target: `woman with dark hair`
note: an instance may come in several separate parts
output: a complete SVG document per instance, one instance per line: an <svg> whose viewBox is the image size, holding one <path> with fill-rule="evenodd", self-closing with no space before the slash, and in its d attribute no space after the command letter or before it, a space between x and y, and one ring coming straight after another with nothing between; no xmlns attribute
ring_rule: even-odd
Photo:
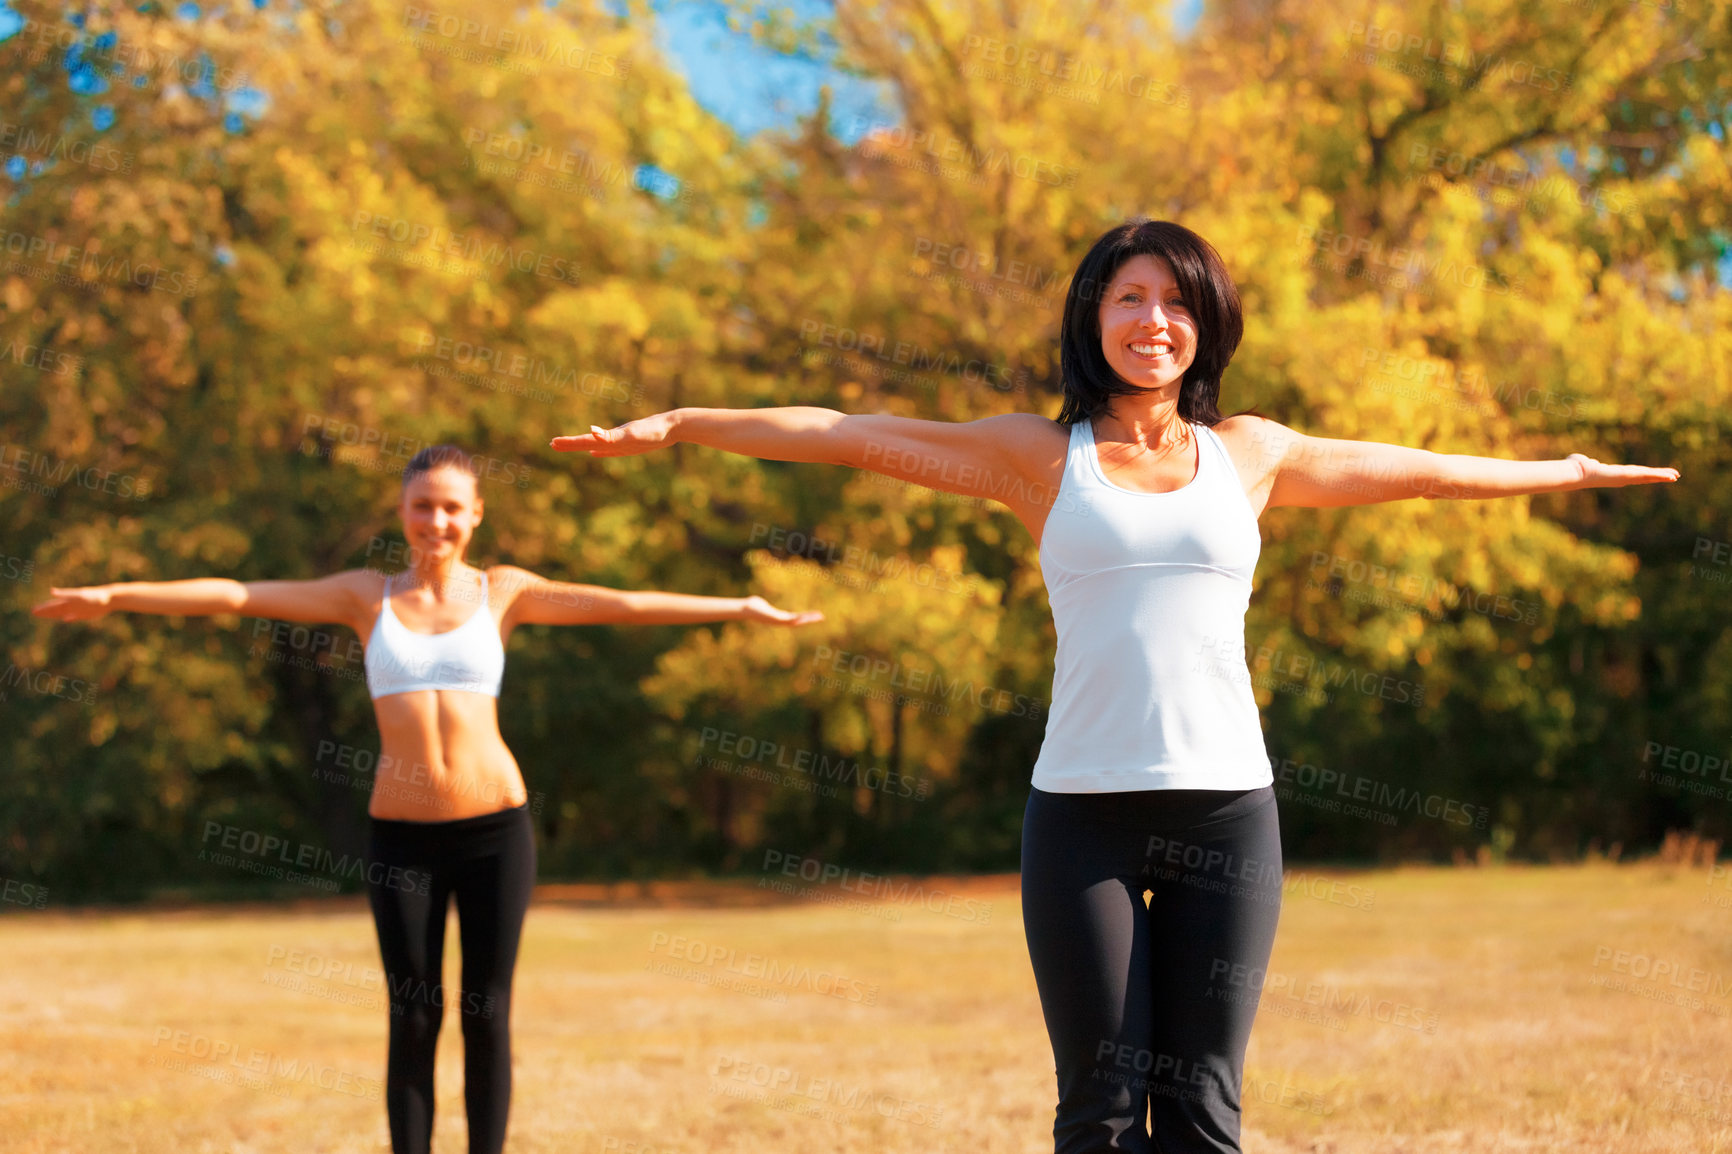
<svg viewBox="0 0 1732 1154"><path fill-rule="evenodd" d="M510 995L519 938L535 876L535 853L526 784L498 728L497 705L509 635L518 624L688 623L736 619L800 626L822 619L819 612L784 612L759 597L722 598L554 582L512 565L471 568L462 558L483 513L475 460L455 445L421 449L404 469L399 510L412 564L407 572L387 576L370 569L347 570L317 580L241 582L218 578L57 589L32 613L57 620L92 620L115 610L186 616L232 613L290 621L349 625L365 640L364 665L382 742L369 808L368 891L389 990L390 1018L385 1094L393 1154L428 1154L431 1147L435 1046L445 1007L442 970L447 908L456 898L462 958L459 1006L465 1057L465 1096L470 1154L498 1154L504 1146L511 1090Z"/></svg>
<svg viewBox="0 0 1732 1154"><path fill-rule="evenodd" d="M1261 543L1257 517L1268 506L1345 506L1414 497L1480 498L1677 480L1676 470L1603 464L1579 453L1554 461L1513 461L1307 436L1249 412L1223 417L1217 408L1222 376L1243 333L1239 297L1220 257L1202 237L1177 224L1135 218L1104 233L1081 261L1068 290L1060 335L1063 404L1057 420L1019 412L959 423L798 407L744 409L682 408L551 442L556 449L619 457L686 442L773 460L836 463L1006 504L1035 537L1058 636L1052 703L1026 809L1022 848L1022 898L1028 949L1055 1058L1058 1099L1054 1128L1056 1154L1117 1150L1182 1154L1240 1150L1242 1064L1278 917L1283 871L1272 777L1244 654L1244 620Z"/></svg>

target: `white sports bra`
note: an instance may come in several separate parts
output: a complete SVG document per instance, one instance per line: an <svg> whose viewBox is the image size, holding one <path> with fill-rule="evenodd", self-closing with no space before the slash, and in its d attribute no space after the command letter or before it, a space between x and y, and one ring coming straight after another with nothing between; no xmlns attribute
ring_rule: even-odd
<svg viewBox="0 0 1732 1154"><path fill-rule="evenodd" d="M481 572L481 606L461 626L430 635L411 631L397 618L390 604L390 576L386 580L382 605L366 649L364 663L371 698L421 690L457 690L499 696L505 660L504 645L488 606L486 571Z"/></svg>
<svg viewBox="0 0 1732 1154"><path fill-rule="evenodd" d="M1044 525L1038 556L1058 636L1052 702L1032 784L1046 792L1090 793L1163 789L1254 789L1273 782L1244 650L1244 621L1261 543L1259 527L1227 448L1212 428L1191 424L1199 460L1194 478L1180 489L1155 494L1127 489L1108 480L1101 467L1091 421L1073 423L1059 497Z"/></svg>

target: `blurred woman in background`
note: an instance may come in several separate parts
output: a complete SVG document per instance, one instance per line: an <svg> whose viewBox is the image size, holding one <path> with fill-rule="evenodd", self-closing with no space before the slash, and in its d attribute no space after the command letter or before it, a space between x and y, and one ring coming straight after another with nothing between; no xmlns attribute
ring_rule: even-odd
<svg viewBox="0 0 1732 1154"><path fill-rule="evenodd" d="M511 1092L510 993L520 935L535 876L535 850L526 788L518 765L499 732L497 708L508 638L519 624L658 624L737 620L801 626L822 619L819 612L784 612L759 597L723 598L548 581L516 566L470 567L463 557L483 513L475 462L461 447L442 445L420 450L404 469L399 509L412 566L390 577L370 569L349 570L318 579L248 582L211 578L51 589L51 599L33 608L34 615L63 621L92 620L114 611L190 616L231 614L352 627L365 641L364 665L382 742L369 806L368 893L391 999L385 1100L394 1154L430 1154L433 1119L435 1047L446 1001L441 978L447 907L456 898L462 964L459 1008L465 1055L465 1095L470 1154L499 1154L504 1145Z"/></svg>

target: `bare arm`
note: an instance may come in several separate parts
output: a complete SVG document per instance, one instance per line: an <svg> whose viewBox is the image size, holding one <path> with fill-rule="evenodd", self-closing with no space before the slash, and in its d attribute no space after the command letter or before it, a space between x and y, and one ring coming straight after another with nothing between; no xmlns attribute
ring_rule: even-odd
<svg viewBox="0 0 1732 1154"><path fill-rule="evenodd" d="M1526 461L1441 453L1376 442L1309 437L1268 419L1246 415L1233 420L1254 422L1247 438L1259 461L1260 469L1274 472L1267 506L1325 507L1366 504L1414 497L1476 499L1600 487L1675 481L1679 475L1676 469L1626 465L1608 465L1579 453L1562 460Z"/></svg>
<svg viewBox="0 0 1732 1154"><path fill-rule="evenodd" d="M1027 501L1034 464L1055 445L1062 460L1063 436L1054 441L1056 423L1032 413L1008 413L967 422L936 421L881 414L850 415L819 407L793 406L757 409L684 408L640 418L608 431L592 425L590 433L553 438L552 445L558 451L587 451L596 456L634 455L683 441L765 459L838 464L864 469L936 489L998 500L1011 506Z"/></svg>
<svg viewBox="0 0 1732 1154"><path fill-rule="evenodd" d="M620 590L602 586L551 581L516 566L500 566L498 587L517 591L504 616L507 628L520 624L683 624L724 620L753 620L801 626L822 619L820 611L795 613L773 607L761 597L726 598L653 591Z"/></svg>
<svg viewBox="0 0 1732 1154"><path fill-rule="evenodd" d="M840 429L851 418L835 410L811 406L787 406L757 409L681 408L634 420L609 431L592 425L590 434L556 437L551 444L558 451L586 450L597 456L633 455L680 442L705 445L762 459L841 464L843 447L848 435Z"/></svg>
<svg viewBox="0 0 1732 1154"><path fill-rule="evenodd" d="M229 613L307 623L336 623L355 626L369 604L369 594L376 594L379 576L363 570L351 570L318 579L242 582L224 578L202 578L165 582L127 582L85 587L50 588L51 599L32 608L33 615L59 620L90 620L118 611L180 616L201 616Z"/></svg>

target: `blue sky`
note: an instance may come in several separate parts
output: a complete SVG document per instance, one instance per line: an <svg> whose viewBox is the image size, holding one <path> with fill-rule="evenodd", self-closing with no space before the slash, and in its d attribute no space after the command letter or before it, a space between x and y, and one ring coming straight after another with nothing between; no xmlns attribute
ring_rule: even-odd
<svg viewBox="0 0 1732 1154"><path fill-rule="evenodd" d="M832 95L831 132L850 145L866 125L900 119L887 89L841 73L823 63L786 58L755 44L749 34L729 31L726 21L726 5L716 0L652 0L658 19L657 42L674 66L686 76L695 99L707 110L745 136L767 129L789 127L816 108L820 86L830 84ZM1182 37L1194 27L1201 13L1202 0L1175 0L1174 26ZM1717 264L1720 283L1732 288L1732 249ZM791 0L797 11L807 16L824 11L823 0Z"/></svg>
<svg viewBox="0 0 1732 1154"><path fill-rule="evenodd" d="M828 83L832 94L831 132L845 143L852 143L865 125L900 119L887 86L843 74L825 59L807 60L784 57L755 43L749 33L731 31L726 24L727 4L719 0L651 0L657 15L657 41L672 65L686 76L695 100L745 137L767 129L789 128L816 109L820 87ZM266 109L261 95L248 91L228 94L228 122L232 132L244 129L244 116L261 116ZM1174 26L1182 37L1194 27L1201 13L1203 0L1174 0ZM638 173L652 190L671 195L678 181L645 165ZM0 0L0 40L8 39L22 28L23 20L4 0ZM825 0L787 0L798 15L808 18L826 11ZM1720 283L1732 288L1732 250L1728 248L1718 267ZM182 0L176 7L182 18L199 19L200 9L189 0ZM98 130L106 129L113 114L103 105L93 111ZM11 158L7 172L16 180L18 158ZM265 7L271 0L252 0L256 6Z"/></svg>
<svg viewBox="0 0 1732 1154"><path fill-rule="evenodd" d="M726 6L714 0L653 0L658 19L657 39L664 53L686 77L697 102L745 136L767 128L789 127L816 109L819 89L826 82L832 89L831 131L847 144L863 124L899 119L886 91L820 63L784 58L753 43L749 34L729 32L725 18ZM1183 33L1195 25L1203 0L1176 0L1175 25ZM793 0L792 7L807 17L825 10L820 0Z"/></svg>

